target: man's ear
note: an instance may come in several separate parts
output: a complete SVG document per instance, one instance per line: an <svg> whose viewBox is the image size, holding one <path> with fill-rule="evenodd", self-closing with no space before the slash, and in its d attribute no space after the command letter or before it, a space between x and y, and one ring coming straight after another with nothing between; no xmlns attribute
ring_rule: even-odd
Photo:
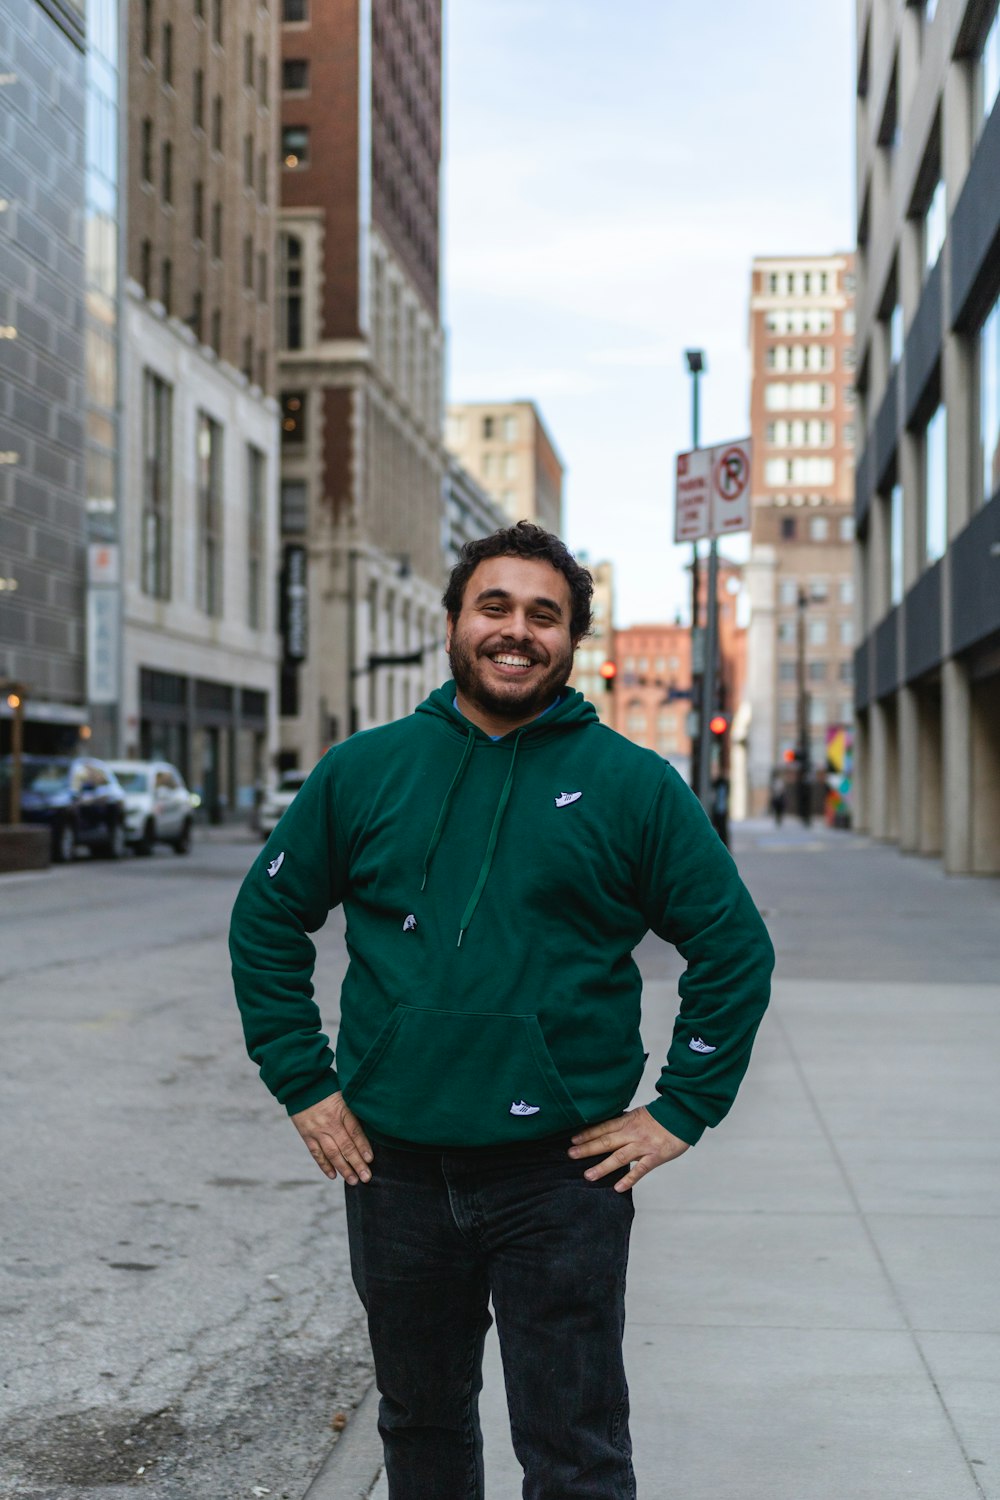
<svg viewBox="0 0 1000 1500"><path fill-rule="evenodd" d="M450 653L451 647L451 642L453 626L453 620L451 614L446 614L445 631L445 638L444 645L446 653Z"/></svg>

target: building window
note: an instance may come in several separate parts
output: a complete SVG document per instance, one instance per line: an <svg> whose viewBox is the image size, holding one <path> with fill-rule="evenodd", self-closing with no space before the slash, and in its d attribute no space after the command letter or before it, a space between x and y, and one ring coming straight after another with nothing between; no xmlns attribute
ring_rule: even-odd
<svg viewBox="0 0 1000 1500"><path fill-rule="evenodd" d="M207 615L217 617L222 613L221 586L222 529L222 428L202 410L197 415L196 438L197 513L197 604Z"/></svg>
<svg viewBox="0 0 1000 1500"><path fill-rule="evenodd" d="M152 266L152 245L149 239L142 240L140 255L140 278L144 293L148 298L151 294Z"/></svg>
<svg viewBox="0 0 1000 1500"><path fill-rule="evenodd" d="M245 235L243 241L243 283L244 289L253 290L253 243L252 236Z"/></svg>
<svg viewBox="0 0 1000 1500"><path fill-rule="evenodd" d="M202 180L198 180L193 184L192 207L192 238L197 241L202 241L204 237L204 186Z"/></svg>
<svg viewBox="0 0 1000 1500"><path fill-rule="evenodd" d="M250 628L257 630L263 627L263 597L265 546L266 459L264 453L252 445L247 446L248 479L247 540L247 622Z"/></svg>
<svg viewBox="0 0 1000 1500"><path fill-rule="evenodd" d="M200 130L204 129L204 72L200 68L195 70L193 77L192 100L192 120L194 128Z"/></svg>
<svg viewBox="0 0 1000 1500"><path fill-rule="evenodd" d="M244 135L243 148L243 169L244 187L252 190L254 183L254 141L251 132Z"/></svg>
<svg viewBox="0 0 1000 1500"><path fill-rule="evenodd" d="M162 50L161 71L164 85L173 86L173 27L169 21L164 23L162 30Z"/></svg>
<svg viewBox="0 0 1000 1500"><path fill-rule="evenodd" d="M282 129L281 138L281 157L284 167L289 170L300 169L308 165L309 159L309 129L301 126L290 126Z"/></svg>
<svg viewBox="0 0 1000 1500"><path fill-rule="evenodd" d="M246 335L243 340L243 355L241 369L248 383L252 383L253 375L253 340L251 335Z"/></svg>
<svg viewBox="0 0 1000 1500"><path fill-rule="evenodd" d="M280 239L279 318L279 341L283 348L293 350L302 349L304 342L304 294L303 290L304 270L302 241L296 236L283 235Z"/></svg>
<svg viewBox="0 0 1000 1500"><path fill-rule="evenodd" d="M812 542L825 542L829 535L829 523L827 518L822 516L810 517L809 524L809 537Z"/></svg>
<svg viewBox="0 0 1000 1500"><path fill-rule="evenodd" d="M855 540L855 524L852 516L849 516L840 518L839 525L839 541L850 543Z"/></svg>
<svg viewBox="0 0 1000 1500"><path fill-rule="evenodd" d="M854 594L854 587L853 580L845 578L841 580L839 584L838 595L840 603L848 605L853 604Z"/></svg>
<svg viewBox="0 0 1000 1500"><path fill-rule="evenodd" d="M170 258L164 258L161 263L161 276L160 299L165 311L169 315L172 311L172 262Z"/></svg>
<svg viewBox="0 0 1000 1500"><path fill-rule="evenodd" d="M204 300L202 291L199 289L194 291L192 299L192 309L188 323L200 344L203 336L203 316Z"/></svg>
<svg viewBox="0 0 1000 1500"><path fill-rule="evenodd" d="M797 663L793 660L782 660L778 666L778 675L779 681L786 682L794 682L797 677Z"/></svg>
<svg viewBox="0 0 1000 1500"><path fill-rule="evenodd" d="M263 53L258 59L258 87L259 103L262 108L267 109L269 102L269 76L268 59Z"/></svg>
<svg viewBox="0 0 1000 1500"><path fill-rule="evenodd" d="M161 197L164 204L172 204L172 145L171 141L164 141L161 147Z"/></svg>
<svg viewBox="0 0 1000 1500"><path fill-rule="evenodd" d="M841 681L849 682L853 681L853 662L849 659L840 661L838 669L838 676Z"/></svg>
<svg viewBox="0 0 1000 1500"><path fill-rule="evenodd" d="M143 378L143 500L141 543L141 584L143 593L154 598L169 599L171 586L170 549L171 543L171 513L172 387L147 368Z"/></svg>
<svg viewBox="0 0 1000 1500"><path fill-rule="evenodd" d="M508 480L517 478L517 455L513 453L505 453L503 457L503 477Z"/></svg>
<svg viewBox="0 0 1000 1500"><path fill-rule="evenodd" d="M252 90L254 86L255 76L255 55L254 40L252 32L246 32L244 38L244 83L245 87Z"/></svg>
<svg viewBox="0 0 1000 1500"><path fill-rule="evenodd" d="M810 619L807 623L807 640L810 645L825 646L828 641L828 622L824 617Z"/></svg>
<svg viewBox="0 0 1000 1500"><path fill-rule="evenodd" d="M939 178L926 208L923 219L923 246L925 271L929 271L936 265L946 236L947 220L945 185L943 179Z"/></svg>
<svg viewBox="0 0 1000 1500"><path fill-rule="evenodd" d="M267 205L269 200L268 187L268 153L262 151L258 155L257 188L257 193L261 203Z"/></svg>
<svg viewBox="0 0 1000 1500"><path fill-rule="evenodd" d="M979 340L980 428L980 443L983 503L989 501L1000 489L1000 297L998 297L983 326Z"/></svg>
<svg viewBox="0 0 1000 1500"><path fill-rule="evenodd" d="M947 543L947 432L945 407L939 404L927 425L924 438L924 528L925 560L928 566L944 555Z"/></svg>
<svg viewBox="0 0 1000 1500"><path fill-rule="evenodd" d="M282 20L286 23L303 23L309 20L308 6L308 0L283 0Z"/></svg>
<svg viewBox="0 0 1000 1500"><path fill-rule="evenodd" d="M282 444L287 447L300 446L306 441L306 397L304 392L296 392L285 392L281 395L282 425Z"/></svg>
<svg viewBox="0 0 1000 1500"><path fill-rule="evenodd" d="M213 40L217 45L221 46L223 42L223 0L212 0L212 26Z"/></svg>
<svg viewBox="0 0 1000 1500"><path fill-rule="evenodd" d="M268 294L268 260L266 252L262 250L257 253L257 298L260 303L266 305L269 299Z"/></svg>
<svg viewBox="0 0 1000 1500"><path fill-rule="evenodd" d="M214 151L221 152L223 148L223 100L221 94L216 94L213 99L212 112L212 121L211 144Z"/></svg>
<svg viewBox="0 0 1000 1500"><path fill-rule="evenodd" d="M513 442L517 440L518 434L518 418L516 414L506 415L503 419L503 439L507 442Z"/></svg>
<svg viewBox="0 0 1000 1500"><path fill-rule="evenodd" d="M815 659L808 663L807 671L808 679L813 682L820 681L825 681L827 677L828 665L827 661L822 659Z"/></svg>
<svg viewBox="0 0 1000 1500"><path fill-rule="evenodd" d="M147 61L152 61L153 54L154 8L153 0L142 0L141 45L142 55Z"/></svg>
<svg viewBox="0 0 1000 1500"><path fill-rule="evenodd" d="M151 117L145 117L142 123L140 165L142 181L151 185L153 178L153 123Z"/></svg>
<svg viewBox="0 0 1000 1500"><path fill-rule="evenodd" d="M285 94L304 93L309 90L309 62L305 59L285 58L282 63L282 89Z"/></svg>
<svg viewBox="0 0 1000 1500"><path fill-rule="evenodd" d="M280 526L282 535L301 535L306 533L308 528L308 513L307 486L303 480L282 480L280 492Z"/></svg>
<svg viewBox="0 0 1000 1500"><path fill-rule="evenodd" d="M220 308L213 309L211 317L211 346L217 355L221 354L222 332L222 317Z"/></svg>
<svg viewBox="0 0 1000 1500"><path fill-rule="evenodd" d="M782 540L793 540L796 535L796 517L781 517L780 532Z"/></svg>
<svg viewBox="0 0 1000 1500"><path fill-rule="evenodd" d="M978 114L982 125L990 115L1000 93L1000 7L994 11L994 17L985 37L977 71Z"/></svg>
<svg viewBox="0 0 1000 1500"><path fill-rule="evenodd" d="M221 201L217 200L213 203L212 212L211 252L213 259L222 260L222 206Z"/></svg>
<svg viewBox="0 0 1000 1500"><path fill-rule="evenodd" d="M840 644L846 647L850 647L853 643L854 633L853 622L849 619L842 619L839 623L838 628Z"/></svg>
<svg viewBox="0 0 1000 1500"><path fill-rule="evenodd" d="M495 424L493 416L484 416L482 419L482 436L484 440L491 440L494 436L494 428Z"/></svg>

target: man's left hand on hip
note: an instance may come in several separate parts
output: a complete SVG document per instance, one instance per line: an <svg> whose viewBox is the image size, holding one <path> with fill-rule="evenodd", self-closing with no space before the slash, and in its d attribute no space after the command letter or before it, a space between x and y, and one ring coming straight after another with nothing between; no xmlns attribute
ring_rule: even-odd
<svg viewBox="0 0 1000 1500"><path fill-rule="evenodd" d="M573 1145L569 1153L574 1159L602 1155L605 1159L587 1170L584 1175L592 1182L627 1165L630 1169L623 1178L615 1184L615 1191L622 1192L629 1190L638 1180L656 1167L679 1156L690 1149L689 1144L674 1135L654 1119L645 1107L637 1107L616 1118L590 1126L573 1136Z"/></svg>

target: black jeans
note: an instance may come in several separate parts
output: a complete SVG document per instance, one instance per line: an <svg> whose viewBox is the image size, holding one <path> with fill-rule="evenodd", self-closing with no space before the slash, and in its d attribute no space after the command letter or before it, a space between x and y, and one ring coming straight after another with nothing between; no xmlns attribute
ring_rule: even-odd
<svg viewBox="0 0 1000 1500"><path fill-rule="evenodd" d="M485 1493L478 1407L484 1339L491 1322L487 1301L492 1297L501 1349L513 1445L524 1472L523 1500L634 1500L627 1390L621 1353L628 1244L633 1212L632 1195L612 1189L623 1170L591 1184L582 1175L591 1161L571 1161L568 1136L529 1145L477 1150L402 1150L378 1144L370 1183L345 1188L353 1278L366 1309L381 1399L379 1419L391 1500L483 1500Z"/></svg>

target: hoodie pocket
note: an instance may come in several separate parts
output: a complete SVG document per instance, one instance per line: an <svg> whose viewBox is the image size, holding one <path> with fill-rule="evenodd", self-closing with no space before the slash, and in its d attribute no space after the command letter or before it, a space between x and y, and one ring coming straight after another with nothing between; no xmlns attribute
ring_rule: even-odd
<svg viewBox="0 0 1000 1500"><path fill-rule="evenodd" d="M537 1138L585 1123L549 1052L537 1017L442 1011L398 1005L343 1090L346 1100L368 1128L420 1144L489 1145Z"/></svg>

